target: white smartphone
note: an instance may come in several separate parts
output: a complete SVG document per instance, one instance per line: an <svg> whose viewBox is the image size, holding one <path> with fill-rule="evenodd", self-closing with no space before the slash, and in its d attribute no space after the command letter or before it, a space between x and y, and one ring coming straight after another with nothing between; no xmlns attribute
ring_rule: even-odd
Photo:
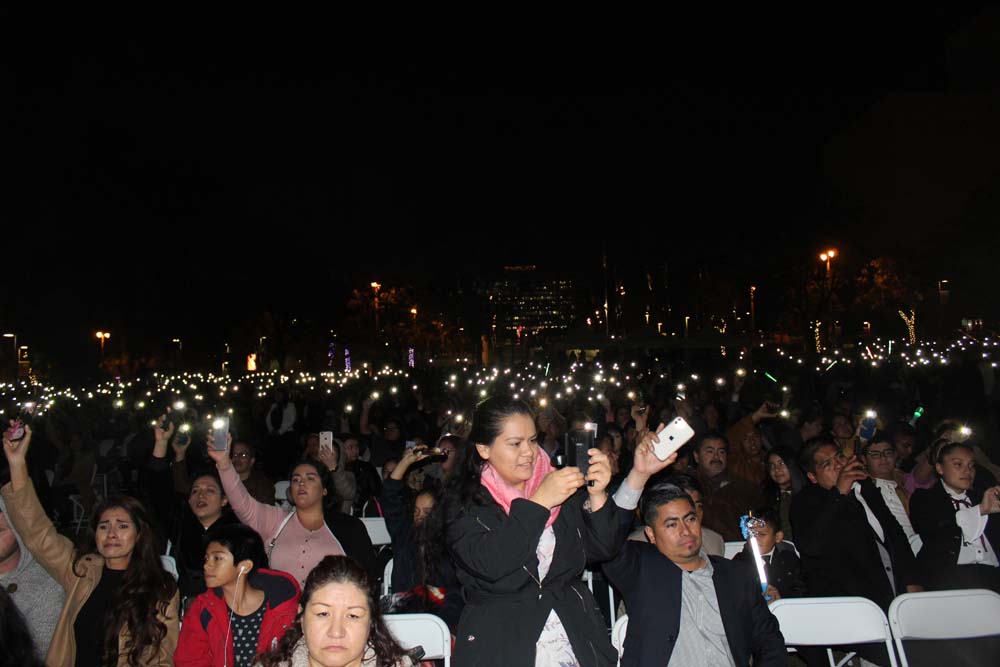
<svg viewBox="0 0 1000 667"><path fill-rule="evenodd" d="M670 455L678 450L694 436L695 432L687 422L681 417L677 417L656 435L660 441L654 444L654 453L661 461L666 460Z"/></svg>
<svg viewBox="0 0 1000 667"><path fill-rule="evenodd" d="M320 450L332 451L333 447L333 431L322 431L318 434L319 436L319 446Z"/></svg>

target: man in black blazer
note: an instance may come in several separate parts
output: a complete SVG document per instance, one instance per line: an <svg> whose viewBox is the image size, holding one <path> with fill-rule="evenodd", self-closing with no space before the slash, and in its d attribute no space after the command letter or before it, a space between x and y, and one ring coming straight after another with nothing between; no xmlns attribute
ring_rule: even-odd
<svg viewBox="0 0 1000 667"><path fill-rule="evenodd" d="M920 591L914 557L903 529L888 508L878 488L869 480L863 464L855 458L848 460L829 439L818 438L807 443L802 452L800 461L810 483L792 498L790 516L810 596L858 596L870 599L886 611L896 594Z"/></svg>
<svg viewBox="0 0 1000 667"><path fill-rule="evenodd" d="M786 649L776 618L770 613L758 584L743 565L715 557L706 557L701 548L701 525L693 502L685 492L674 485L661 485L648 490L643 496L643 519L649 544L629 541L613 560L603 566L608 579L622 592L629 618L621 665L722 664L749 665L752 655L755 667L787 665ZM623 499L621 488L615 501Z"/></svg>

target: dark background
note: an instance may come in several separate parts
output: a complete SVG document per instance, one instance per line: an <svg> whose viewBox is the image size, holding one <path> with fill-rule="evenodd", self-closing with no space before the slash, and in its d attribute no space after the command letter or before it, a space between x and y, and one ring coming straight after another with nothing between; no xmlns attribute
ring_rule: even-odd
<svg viewBox="0 0 1000 667"><path fill-rule="evenodd" d="M4 17L12 35L5 66L8 175L3 218L8 268L0 298L0 325L62 369L89 367L96 353L94 330L108 329L118 350L160 350L178 335L192 355L214 348L262 311L309 318L337 327L350 292L375 280L422 289L445 317L453 301L445 295L508 263L573 273L599 291L602 251L618 273L666 271L679 300L693 280L707 272L739 288L758 283L760 327L776 326L785 284L826 247L838 247L844 273L876 256L895 256L926 288L947 277L968 315L998 317L993 266L999 251L1000 13L993 2L929 8L901 4L786 11L589 17L586 25L571 25L566 16L545 26L539 17L420 17L438 33L400 19L392 31L380 20L321 15L228 16L135 14L100 17L84 13Z"/></svg>

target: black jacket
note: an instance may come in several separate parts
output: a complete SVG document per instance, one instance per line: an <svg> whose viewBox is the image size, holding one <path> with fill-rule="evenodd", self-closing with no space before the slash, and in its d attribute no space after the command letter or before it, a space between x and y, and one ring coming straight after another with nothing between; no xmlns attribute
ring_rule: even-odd
<svg viewBox="0 0 1000 667"><path fill-rule="evenodd" d="M381 502L386 524L392 543L393 567L391 584L393 593L409 591L421 583L418 577L417 566L417 549L411 538L413 527L412 513L405 498L404 492L405 484L401 481L389 478L383 482ZM446 589L444 604L431 612L441 617L453 631L457 625L463 604L461 586L446 550L443 550L435 566L434 580L427 583Z"/></svg>
<svg viewBox="0 0 1000 667"><path fill-rule="evenodd" d="M369 575L371 581L376 581L382 576L376 561L375 551L366 527L360 519L337 511L337 502L330 507L324 507L324 520L330 530L341 544L347 556L356 561ZM331 481L327 493L332 497L337 497Z"/></svg>
<svg viewBox="0 0 1000 667"><path fill-rule="evenodd" d="M147 505L160 525L165 547L167 539L171 542L170 554L175 560L178 572L178 586L182 597L194 597L206 591L203 568L206 544L204 539L210 529L219 526L240 522L229 508L225 507L219 519L208 528L204 527L191 511L186 499L175 492L170 467L166 458L150 457L146 466L146 497Z"/></svg>
<svg viewBox="0 0 1000 667"><path fill-rule="evenodd" d="M844 496L836 487L828 490L811 483L793 497L790 514L807 586L810 596L858 596L868 598L887 611L894 595L876 544L878 538L868 521L863 507L852 491ZM897 594L905 593L907 585L920 583L913 554L903 530L888 508L878 489L870 479L860 482L862 495L883 528L885 539L884 545L890 556Z"/></svg>
<svg viewBox="0 0 1000 667"><path fill-rule="evenodd" d="M612 562L604 564L603 569L610 581L622 592L629 617L621 666L667 665L680 632L682 571L651 544L629 541ZM712 556L713 578L721 615L731 653L737 666L749 665L752 654L755 667L787 665L786 647L776 618L771 614L762 595L759 582L748 573L745 565Z"/></svg>
<svg viewBox="0 0 1000 667"><path fill-rule="evenodd" d="M949 583L956 578L958 568L962 568L957 563L962 543L962 534L955 517L955 505L939 480L934 486L928 489L918 489L910 498L911 521L915 531L920 535L923 545L917 559L919 570L928 587L934 589L949 587ZM996 553L1000 553L1000 520L991 518L988 523L984 534ZM982 492L974 488L966 493L973 507L982 501Z"/></svg>
<svg viewBox="0 0 1000 667"><path fill-rule="evenodd" d="M581 667L610 667L616 664L616 653L609 640L606 627L595 602L581 576L588 562L610 560L620 547L619 510L610 497L599 511L591 513L583 508L587 493L582 489L565 502L553 527L557 541L552 563L544 581L538 582L537 546L550 512L540 505L525 499L514 499L509 516L491 499L487 505L472 504L464 508L452 502L445 509L446 541L453 556L466 599L456 637L455 664L506 667L534 664L536 642L551 610L556 611Z"/></svg>
<svg viewBox="0 0 1000 667"><path fill-rule="evenodd" d="M785 543L776 543L772 557L764 557L764 568L767 581L777 589L782 598L804 597L806 593L805 583L802 577L800 560L796 553L794 548ZM753 561L752 549L747 542L742 551L733 556L734 561L745 563L755 581L759 582L759 575L756 565Z"/></svg>

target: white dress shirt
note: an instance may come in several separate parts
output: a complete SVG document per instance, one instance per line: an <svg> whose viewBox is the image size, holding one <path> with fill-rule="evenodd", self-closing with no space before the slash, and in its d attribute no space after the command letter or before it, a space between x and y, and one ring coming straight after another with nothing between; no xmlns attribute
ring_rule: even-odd
<svg viewBox="0 0 1000 667"><path fill-rule="evenodd" d="M984 533L989 519L989 515L981 515L979 505L972 506L967 493L954 490L942 481L942 485L956 507L956 522L962 533L962 543L957 562L958 565L977 564L998 567L1000 563L989 541L985 538Z"/></svg>

